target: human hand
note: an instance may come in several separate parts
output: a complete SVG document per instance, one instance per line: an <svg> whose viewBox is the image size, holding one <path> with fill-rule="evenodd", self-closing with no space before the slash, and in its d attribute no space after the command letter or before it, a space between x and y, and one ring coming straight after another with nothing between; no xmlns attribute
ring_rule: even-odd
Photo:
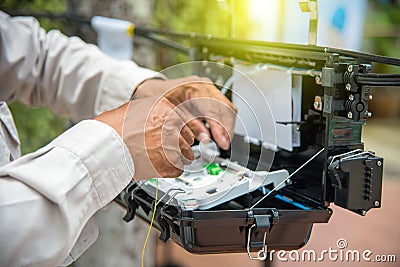
<svg viewBox="0 0 400 267"><path fill-rule="evenodd" d="M135 165L135 171L134 178L138 180L142 180L154 177L176 177L182 174L184 165L190 164L193 159L193 153L190 145L193 144L194 136L191 130L186 126L184 114L179 111L166 97L147 97L140 99L131 101L114 110L103 113L97 117L95 119L107 124L116 130L123 139L129 150Z"/></svg>
<svg viewBox="0 0 400 267"><path fill-rule="evenodd" d="M224 149L228 149L230 145L230 141L233 136L233 129L235 121L237 109L214 85L210 79L196 76L187 76L189 77L168 80L154 79L148 80L138 87L134 95L135 100L150 96L164 96L172 103L186 113L186 116L193 118L186 123L199 141L210 138L210 132L202 121L207 122L210 127L213 138L220 147Z"/></svg>

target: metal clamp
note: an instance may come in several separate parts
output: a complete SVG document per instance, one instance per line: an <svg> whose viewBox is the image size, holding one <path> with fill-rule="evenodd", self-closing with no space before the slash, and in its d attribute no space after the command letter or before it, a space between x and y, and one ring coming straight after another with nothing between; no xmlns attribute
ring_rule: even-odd
<svg viewBox="0 0 400 267"><path fill-rule="evenodd" d="M254 218L254 222L250 227L248 231L247 244L247 251L248 257L252 260L257 260L264 261L267 259L267 255L268 251L266 243L267 233L269 232L271 225L270 219L270 215L253 215L252 211L250 211L249 216ZM264 232L262 243L260 241L256 242L251 242L252 230L256 227L259 232ZM253 244L253 247L260 247L261 245L261 249L258 251L256 256L252 256L250 251L252 246Z"/></svg>
<svg viewBox="0 0 400 267"><path fill-rule="evenodd" d="M247 243L247 251L248 257L252 260L256 260L265 261L267 258L267 253L266 236L267 232L264 232L263 245L261 249L257 252L257 256L252 256L251 253L250 249L251 237L252 228L256 227L256 225L254 223L249 229Z"/></svg>
<svg viewBox="0 0 400 267"><path fill-rule="evenodd" d="M156 204L156 206L161 203L164 199L165 198L169 195L170 192L175 191L176 191L168 200L164 205L165 207L165 205L169 205L169 204L174 198L177 194L181 193L185 193L185 190L177 188L170 188L158 201Z"/></svg>

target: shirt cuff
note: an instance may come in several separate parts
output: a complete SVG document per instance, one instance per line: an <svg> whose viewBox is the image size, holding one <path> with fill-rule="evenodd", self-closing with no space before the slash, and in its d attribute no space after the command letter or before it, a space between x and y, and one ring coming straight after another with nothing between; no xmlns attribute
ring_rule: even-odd
<svg viewBox="0 0 400 267"><path fill-rule="evenodd" d="M45 147L60 147L65 149L78 156L83 164L87 169L89 174L92 179L93 184L98 196L102 208L113 200L129 183L132 179L134 172L134 165L128 149L123 141L114 129L103 123L95 120L84 120L65 132Z"/></svg>

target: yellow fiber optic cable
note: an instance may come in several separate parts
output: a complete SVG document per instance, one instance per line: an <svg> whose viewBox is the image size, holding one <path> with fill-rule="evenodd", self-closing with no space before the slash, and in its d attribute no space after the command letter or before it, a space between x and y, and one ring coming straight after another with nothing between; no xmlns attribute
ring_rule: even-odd
<svg viewBox="0 0 400 267"><path fill-rule="evenodd" d="M153 210L152 217L145 241L142 249L141 260L141 266L144 267L144 256L147 245L147 244L151 231L155 218L156 211L158 199L158 178L156 178L156 190L154 204Z"/></svg>

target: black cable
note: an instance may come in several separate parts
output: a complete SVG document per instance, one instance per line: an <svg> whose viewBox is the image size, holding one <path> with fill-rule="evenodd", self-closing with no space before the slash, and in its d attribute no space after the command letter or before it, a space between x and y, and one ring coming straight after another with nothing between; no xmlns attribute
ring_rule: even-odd
<svg viewBox="0 0 400 267"><path fill-rule="evenodd" d="M355 76L355 80L358 84L362 85L379 86L400 86L400 74L382 74L372 73L368 73L366 74L359 74Z"/></svg>
<svg viewBox="0 0 400 267"><path fill-rule="evenodd" d="M400 78L400 74L388 74L372 73L367 73L365 74L359 74L355 75L358 77L375 78Z"/></svg>
<svg viewBox="0 0 400 267"><path fill-rule="evenodd" d="M400 78L375 78L371 77L365 78L367 77L363 77L357 78L356 76L355 80L358 82L359 81L363 82L362 81L368 82L366 81L372 81L389 82L393 82L400 81Z"/></svg>
<svg viewBox="0 0 400 267"><path fill-rule="evenodd" d="M361 81L363 82L359 82L357 83L361 85L378 86L400 86L400 81L383 82L377 81Z"/></svg>

